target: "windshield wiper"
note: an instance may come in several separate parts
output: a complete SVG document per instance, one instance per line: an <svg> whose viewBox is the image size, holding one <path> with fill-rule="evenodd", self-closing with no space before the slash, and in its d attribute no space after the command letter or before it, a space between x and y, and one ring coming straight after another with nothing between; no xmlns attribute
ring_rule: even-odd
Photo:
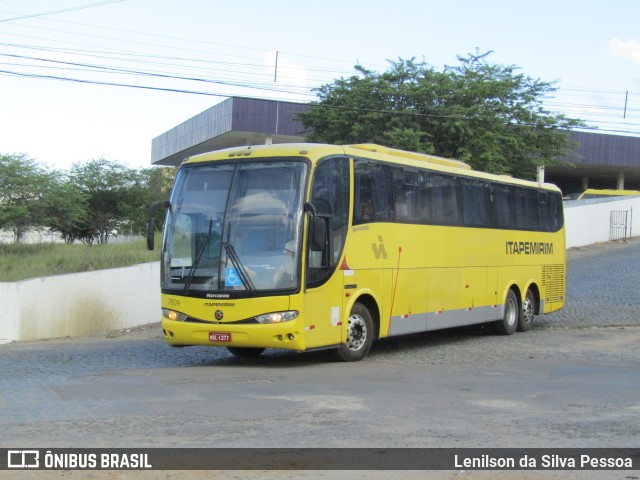
<svg viewBox="0 0 640 480"><path fill-rule="evenodd" d="M213 221L214 220L210 219L208 233L206 237L202 242L197 252L195 260L192 265L187 277L184 287L184 291L185 295L189 293L189 290L195 274L196 269L199 264L205 249L207 246L211 237Z"/></svg>
<svg viewBox="0 0 640 480"><path fill-rule="evenodd" d="M256 294L256 289L250 277L246 271L232 244L229 241L230 233L229 235L230 225L227 229L227 241L223 243L225 250L235 269L239 277L241 282L247 291L252 294Z"/></svg>

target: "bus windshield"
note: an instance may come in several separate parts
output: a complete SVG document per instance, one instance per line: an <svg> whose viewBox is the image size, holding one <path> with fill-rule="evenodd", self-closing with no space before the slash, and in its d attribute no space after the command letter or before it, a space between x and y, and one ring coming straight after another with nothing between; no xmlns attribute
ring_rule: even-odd
<svg viewBox="0 0 640 480"><path fill-rule="evenodd" d="M171 201L171 208L167 218L162 260L162 289L184 294L200 292L245 292L251 294L261 291L293 290L300 287L300 279L303 197L307 166L303 161L261 161L182 168L178 173Z"/></svg>

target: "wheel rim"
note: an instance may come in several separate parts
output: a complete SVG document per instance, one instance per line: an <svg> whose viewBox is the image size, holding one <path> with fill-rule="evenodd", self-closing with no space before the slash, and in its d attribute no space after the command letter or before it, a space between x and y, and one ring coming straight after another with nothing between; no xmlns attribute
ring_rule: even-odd
<svg viewBox="0 0 640 480"><path fill-rule="evenodd" d="M505 320L506 324L510 326L514 325L517 317L516 313L517 309L515 302L512 298L508 298L506 303Z"/></svg>
<svg viewBox="0 0 640 480"><path fill-rule="evenodd" d="M347 339L346 344L347 348L352 351L358 351L365 343L367 336L367 328L366 323L362 316L353 313L349 318L348 323Z"/></svg>
<svg viewBox="0 0 640 480"><path fill-rule="evenodd" d="M525 323L529 323L533 321L534 313L534 303L532 299L528 296L527 295L524 302L522 314L523 314L523 319Z"/></svg>

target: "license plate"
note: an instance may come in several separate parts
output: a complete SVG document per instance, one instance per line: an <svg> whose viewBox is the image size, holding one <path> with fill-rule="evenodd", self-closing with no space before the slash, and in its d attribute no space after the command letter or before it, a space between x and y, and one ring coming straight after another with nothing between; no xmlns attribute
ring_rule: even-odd
<svg viewBox="0 0 640 480"><path fill-rule="evenodd" d="M209 334L209 340L213 342L230 342L231 340L231 333L211 332Z"/></svg>

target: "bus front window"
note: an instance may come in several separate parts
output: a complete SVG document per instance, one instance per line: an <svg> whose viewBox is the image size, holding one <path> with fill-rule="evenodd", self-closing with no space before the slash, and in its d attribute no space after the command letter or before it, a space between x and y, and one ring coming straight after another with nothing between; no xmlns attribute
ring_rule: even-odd
<svg viewBox="0 0 640 480"><path fill-rule="evenodd" d="M293 289L299 287L303 186L307 168L304 162L270 161L219 165L195 166L182 169L178 175L171 202L172 208L168 218L163 257L163 288L187 294L197 291L216 292L247 292L253 294L260 291Z"/></svg>

